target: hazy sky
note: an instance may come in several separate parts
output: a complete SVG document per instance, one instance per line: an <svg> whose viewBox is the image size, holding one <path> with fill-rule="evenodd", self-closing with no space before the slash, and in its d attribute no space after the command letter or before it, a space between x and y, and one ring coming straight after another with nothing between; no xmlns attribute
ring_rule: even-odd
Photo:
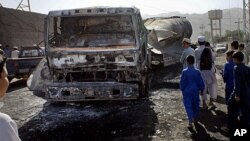
<svg viewBox="0 0 250 141"><path fill-rule="evenodd" d="M151 15L169 12L178 11L182 13L204 13L210 10L219 9L226 9L236 7L241 7L241 9L243 4L242 0L30 0L31 10L34 12L42 13L46 14L51 10L67 9L76 8L96 6L134 6L140 9L141 13L143 14L147 14ZM22 0L0 0L0 3L5 7L12 8L16 8L20 2ZM23 0L24 2L22 3L27 4L27 0Z"/></svg>

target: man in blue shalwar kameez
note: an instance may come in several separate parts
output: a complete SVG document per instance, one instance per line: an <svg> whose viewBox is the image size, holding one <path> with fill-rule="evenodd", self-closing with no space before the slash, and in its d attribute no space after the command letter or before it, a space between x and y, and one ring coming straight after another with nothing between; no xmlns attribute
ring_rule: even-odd
<svg viewBox="0 0 250 141"><path fill-rule="evenodd" d="M183 96L183 101L185 109L186 110L189 122L189 124L188 128L192 128L193 126L193 124L192 124L197 117L199 113L199 106L200 104L199 93L204 91L205 85L201 75L200 71L194 67L194 63L195 59L194 56L190 55L186 58L188 65L188 67L184 69L183 69L180 82L180 88L182 92Z"/></svg>
<svg viewBox="0 0 250 141"><path fill-rule="evenodd" d="M240 51L236 51L233 55L233 60L235 64L234 69L234 90L230 97L228 101L228 125L230 133L230 140L237 140L245 141L245 140L249 141L250 135L249 130L250 132L250 67L243 64L244 56L244 54ZM239 128L245 129L247 132L245 136L244 134L244 139L242 138L236 138L235 135L236 130L239 130ZM240 121L241 122L240 126L236 124L238 123L239 109L240 109L241 116Z"/></svg>

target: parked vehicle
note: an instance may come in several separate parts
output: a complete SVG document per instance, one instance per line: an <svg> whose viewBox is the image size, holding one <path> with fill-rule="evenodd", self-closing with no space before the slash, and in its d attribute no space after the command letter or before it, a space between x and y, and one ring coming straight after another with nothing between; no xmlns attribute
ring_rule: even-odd
<svg viewBox="0 0 250 141"><path fill-rule="evenodd" d="M23 78L27 79L32 72L39 63L44 56L44 53L40 47L36 46L24 46L19 48L19 53L18 58L8 58L7 61L6 65L8 72L8 76L9 80L12 80L14 78Z"/></svg>
<svg viewBox="0 0 250 141"><path fill-rule="evenodd" d="M214 49L216 53L222 53L226 52L226 45L222 44L216 44L215 48Z"/></svg>
<svg viewBox="0 0 250 141"><path fill-rule="evenodd" d="M75 9L69 10L53 11L49 12L45 22L45 43L46 59L41 62L28 81L28 87L32 90L36 90L44 91L47 99L50 101L75 101L98 100L117 100L134 99L147 96L148 85L147 72L147 31L143 24L139 9L130 7L126 8L122 7L114 8L94 7L96 8Z"/></svg>

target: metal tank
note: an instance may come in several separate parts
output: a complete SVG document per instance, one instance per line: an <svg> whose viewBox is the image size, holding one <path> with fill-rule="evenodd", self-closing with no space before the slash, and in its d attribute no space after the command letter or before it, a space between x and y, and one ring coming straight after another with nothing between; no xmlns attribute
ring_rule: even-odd
<svg viewBox="0 0 250 141"><path fill-rule="evenodd" d="M148 31L149 31L148 37L148 41L149 61L150 63L155 65L163 63L165 67L174 64L178 62L183 50L182 45L182 39L185 38L190 38L192 34L192 27L190 22L184 17L181 17L175 16L173 17L155 17L144 20L144 24Z"/></svg>

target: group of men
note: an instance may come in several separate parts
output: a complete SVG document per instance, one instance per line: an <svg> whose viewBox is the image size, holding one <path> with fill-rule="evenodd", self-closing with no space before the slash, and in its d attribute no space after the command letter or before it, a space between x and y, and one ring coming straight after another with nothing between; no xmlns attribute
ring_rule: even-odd
<svg viewBox="0 0 250 141"><path fill-rule="evenodd" d="M224 66L224 68L222 74L225 84L226 84L225 89L225 100L227 105L228 111L228 123L227 128L229 129L230 137L233 140L238 140L234 137L237 129L241 128L250 131L250 102L249 104L250 98L250 67L248 66L249 60L249 56L247 52L246 52L244 48L244 44L239 44L239 42L234 40L231 44L231 50L227 51L226 54L227 63ZM249 133L245 136L250 139Z"/></svg>
<svg viewBox="0 0 250 141"><path fill-rule="evenodd" d="M199 36L198 38L198 42L199 46L194 51L194 49L190 47L191 42L190 39L186 38L183 39L182 45L184 48L182 55L179 62L183 63L183 69L180 82L180 87L182 91L183 95L183 100L184 106L188 116L189 121L189 125L188 128L192 128L193 127L192 123L196 121L199 111L199 107L200 103L199 96L200 94L202 96L203 106L204 110L208 108L206 101L207 101L207 93L211 94L210 95L210 100L209 105L214 106L214 101L217 97L217 82L215 74L215 69L214 65L215 55L210 47L210 44L205 42L205 37L203 36ZM207 47L204 47L206 43Z"/></svg>
<svg viewBox="0 0 250 141"><path fill-rule="evenodd" d="M19 51L17 46L12 47L12 48L8 45L7 45L3 47L1 43L0 45L0 49L2 49L4 53L5 56L9 58L18 58L19 56Z"/></svg>
<svg viewBox="0 0 250 141"><path fill-rule="evenodd" d="M194 56L195 58L194 66L199 70L200 70L202 77L205 83L205 87L203 91L202 92L203 107L204 109L208 108L206 101L207 101L207 94L205 93L209 93L210 95L210 100L209 105L214 106L214 101L217 97L217 81L215 73L216 73L215 65L214 63L216 55L215 54L210 46L210 44L209 43L205 41L205 37L203 36L199 36L198 38L198 42L199 46L194 51L194 49L190 47L191 42L190 39L186 38L184 38L182 43L184 48L184 50L180 59L180 62L183 63L183 69L187 68L188 67L188 63L186 60L186 58L190 55Z"/></svg>
<svg viewBox="0 0 250 141"><path fill-rule="evenodd" d="M190 39L186 38L183 39L183 44L184 50L180 59L180 62L183 63L183 69L180 82L180 88L183 94L183 100L184 106L188 116L189 124L188 128L193 128L192 124L196 121L199 111L200 100L199 99L199 95L201 95L203 101L202 108L207 109L208 107L206 103L208 93L210 95L210 99L209 106L215 106L213 102L217 99L217 87L216 70L214 62L215 60L215 54L209 43L205 41L205 36L198 36L198 46L195 50L190 47L191 42ZM228 107L228 126L230 135L230 139L233 139L233 135L237 128L242 128L246 129L250 132L250 68L248 65L249 57L247 53L244 48L244 44L239 45L238 41L233 41L231 44L231 49L226 52L226 56L227 62L224 66L222 73L223 78L226 85L225 90L225 100ZM240 125L236 124L238 123L239 116L241 124Z"/></svg>

